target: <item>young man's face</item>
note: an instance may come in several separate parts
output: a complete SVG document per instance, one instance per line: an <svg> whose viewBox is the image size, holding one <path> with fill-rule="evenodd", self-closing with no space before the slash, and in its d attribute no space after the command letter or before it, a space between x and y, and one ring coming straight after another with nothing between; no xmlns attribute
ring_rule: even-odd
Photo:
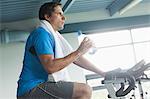
<svg viewBox="0 0 150 99"><path fill-rule="evenodd" d="M61 6L57 6L56 5L55 10L50 17L50 22L56 32L57 31L62 30L64 28L65 18L63 14L63 12Z"/></svg>

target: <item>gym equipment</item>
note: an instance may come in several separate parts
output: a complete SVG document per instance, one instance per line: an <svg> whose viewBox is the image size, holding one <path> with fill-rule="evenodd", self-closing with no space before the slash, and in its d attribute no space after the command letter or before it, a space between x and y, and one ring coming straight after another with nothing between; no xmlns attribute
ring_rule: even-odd
<svg viewBox="0 0 150 99"><path fill-rule="evenodd" d="M126 99L125 95L126 96L129 93L136 88L136 82L138 85L139 91L141 99L144 99L143 89L141 83L141 78L145 75L147 80L148 79L149 79L144 72L145 71L149 68L150 68L150 62L149 64L145 64L145 62L146 61L142 60L141 61L131 68L127 70L125 70L119 69L121 68L111 71L107 72L103 81L102 80L102 84L104 84L108 92L109 93L108 98L115 99ZM125 84L129 86L126 88ZM134 96L133 94L132 96ZM135 99L135 97L133 98ZM132 99L131 97L130 99Z"/></svg>

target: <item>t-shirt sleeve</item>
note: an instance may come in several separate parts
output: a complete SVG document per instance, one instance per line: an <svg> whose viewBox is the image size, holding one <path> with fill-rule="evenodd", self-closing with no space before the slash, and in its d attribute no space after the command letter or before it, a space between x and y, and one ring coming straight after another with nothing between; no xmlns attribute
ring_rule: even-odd
<svg viewBox="0 0 150 99"><path fill-rule="evenodd" d="M39 33L39 36L38 34L34 44L36 45L34 45L37 55L46 54L53 54L54 56L54 49L53 51L54 47L54 38L53 40L52 35L49 34L44 32L45 33Z"/></svg>

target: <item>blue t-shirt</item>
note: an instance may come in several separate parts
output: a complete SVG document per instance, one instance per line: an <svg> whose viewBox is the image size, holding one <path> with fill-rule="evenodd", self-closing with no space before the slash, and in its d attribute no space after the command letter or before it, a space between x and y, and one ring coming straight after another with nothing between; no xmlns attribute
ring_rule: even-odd
<svg viewBox="0 0 150 99"><path fill-rule="evenodd" d="M38 55L45 54L49 54L54 55L54 51L55 47L54 37L43 28L41 27L39 27L30 34L27 40L25 50L23 64L22 72L21 73L18 81L17 96L20 96L29 91L33 88L35 87L41 83L47 81L48 77L48 73L44 70L44 68L40 62ZM33 45L36 53L36 55L32 54L29 50Z"/></svg>

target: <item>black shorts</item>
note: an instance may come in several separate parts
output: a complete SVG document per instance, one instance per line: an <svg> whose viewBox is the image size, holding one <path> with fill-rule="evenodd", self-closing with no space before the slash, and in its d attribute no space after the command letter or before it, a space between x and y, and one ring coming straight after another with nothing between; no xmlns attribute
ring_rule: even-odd
<svg viewBox="0 0 150 99"><path fill-rule="evenodd" d="M75 83L71 82L68 82L60 81L58 82L45 82L32 89L31 91L22 96L18 96L17 99L72 99L73 91L73 84Z"/></svg>

